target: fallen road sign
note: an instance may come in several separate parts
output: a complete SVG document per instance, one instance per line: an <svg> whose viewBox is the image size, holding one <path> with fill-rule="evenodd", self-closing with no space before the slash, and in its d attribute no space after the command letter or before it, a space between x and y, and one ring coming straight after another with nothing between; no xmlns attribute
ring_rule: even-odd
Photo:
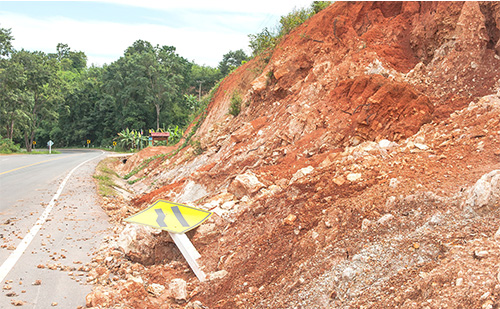
<svg viewBox="0 0 500 309"><path fill-rule="evenodd" d="M158 200L154 204L142 211L123 220L131 223L135 223L153 227L168 231L171 237L185 258L198 279L202 282L207 278L196 260L202 257L184 233L198 226L211 216L212 212L185 205L162 200Z"/></svg>
<svg viewBox="0 0 500 309"><path fill-rule="evenodd" d="M184 233L198 226L211 216L212 212L185 205L162 200L158 200L154 204L142 211L123 220L125 221L145 225L179 234Z"/></svg>

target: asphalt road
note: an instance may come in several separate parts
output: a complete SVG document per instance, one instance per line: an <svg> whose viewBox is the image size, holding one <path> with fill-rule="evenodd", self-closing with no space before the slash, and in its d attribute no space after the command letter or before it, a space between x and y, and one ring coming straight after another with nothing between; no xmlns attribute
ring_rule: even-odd
<svg viewBox="0 0 500 309"><path fill-rule="evenodd" d="M92 286L86 284L86 272L77 270L91 260L90 253L100 245L109 226L108 218L98 205L95 184L92 178L97 163L106 156L102 151L82 150L64 150L61 154L43 155L22 155L0 156L0 309L13 307L12 302L22 302L24 308L48 308L55 305L60 308L70 308L85 307L85 297L91 290Z"/></svg>

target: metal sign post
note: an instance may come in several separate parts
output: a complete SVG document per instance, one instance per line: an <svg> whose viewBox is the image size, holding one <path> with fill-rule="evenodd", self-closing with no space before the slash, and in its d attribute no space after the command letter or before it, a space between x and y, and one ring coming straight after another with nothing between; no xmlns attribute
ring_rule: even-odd
<svg viewBox="0 0 500 309"><path fill-rule="evenodd" d="M48 143L47 141L47 144L49 148L49 154L51 154L51 146L55 143L52 141L50 139Z"/></svg>
<svg viewBox="0 0 500 309"><path fill-rule="evenodd" d="M169 232L169 234L179 249L191 268L197 277L201 282L205 281L206 277L205 273L201 269L196 260L202 256L199 253L188 238L185 233L177 234Z"/></svg>

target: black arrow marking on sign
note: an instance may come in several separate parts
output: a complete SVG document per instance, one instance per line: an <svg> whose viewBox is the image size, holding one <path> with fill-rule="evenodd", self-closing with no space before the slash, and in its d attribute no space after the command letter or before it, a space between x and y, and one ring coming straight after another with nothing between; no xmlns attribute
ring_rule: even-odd
<svg viewBox="0 0 500 309"><path fill-rule="evenodd" d="M160 227L167 227L167 226L164 220L165 219L165 215L162 210L163 209L155 209L156 213L157 213L158 217L156 221Z"/></svg>
<svg viewBox="0 0 500 309"><path fill-rule="evenodd" d="M176 217L179 222L180 222L183 227L189 227L189 225L181 213L179 207L177 206L173 206L172 208L171 206L172 211Z"/></svg>

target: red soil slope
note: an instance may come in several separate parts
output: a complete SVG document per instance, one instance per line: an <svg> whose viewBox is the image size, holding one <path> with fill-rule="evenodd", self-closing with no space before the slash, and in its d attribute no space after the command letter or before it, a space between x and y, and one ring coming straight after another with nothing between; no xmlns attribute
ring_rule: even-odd
<svg viewBox="0 0 500 309"><path fill-rule="evenodd" d="M172 157L153 160L143 172L147 177L136 185L150 188L128 204L128 213L144 208L159 197L217 211L210 221L188 235L203 257L199 261L212 280L199 283L165 233L144 236L140 253L104 250L99 254L114 257L107 266L118 279L108 281L93 273L93 279L102 284L88 297L89 306L124 304L138 308L179 307L199 308L203 305L213 308L302 308L470 307L494 308L499 305L500 291L497 276L500 253L495 234L500 224L498 209L500 189L493 174L476 183L482 176L500 168L500 97L500 5L495 2L336 2L285 37L267 62L259 57L242 66L222 82L208 108L207 115L194 137L205 152L198 155L189 146ZM151 292L153 284L166 286L175 278L186 280L188 296L176 299L171 289L156 293ZM236 118L228 114L231 99L236 92L243 97L242 112ZM122 168L131 170L150 155L140 152ZM129 230L122 225L117 228L117 237L123 237ZM158 250L172 252L161 256L155 254Z"/></svg>

